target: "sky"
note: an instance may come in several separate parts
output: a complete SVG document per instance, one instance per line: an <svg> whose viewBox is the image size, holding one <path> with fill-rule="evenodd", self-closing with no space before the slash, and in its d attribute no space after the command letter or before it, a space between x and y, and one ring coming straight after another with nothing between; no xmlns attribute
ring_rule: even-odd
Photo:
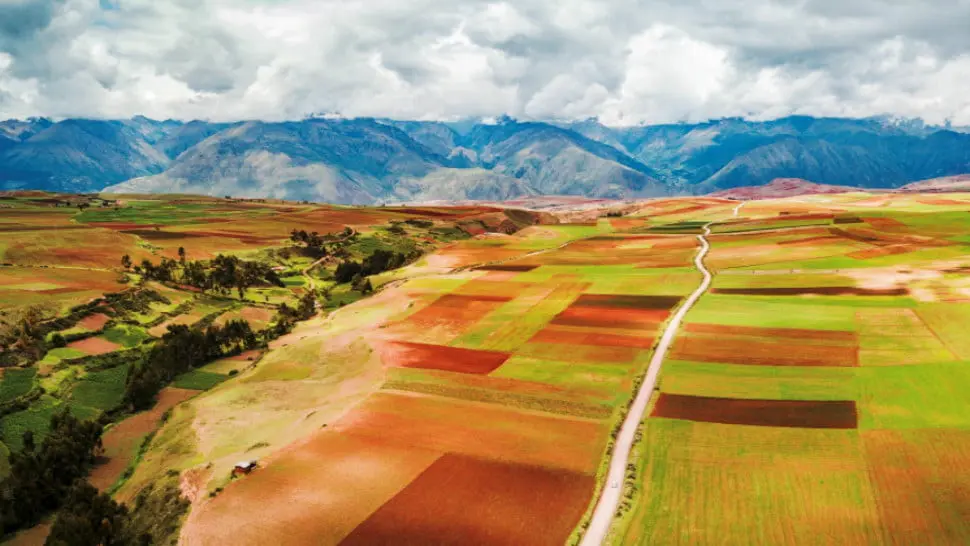
<svg viewBox="0 0 970 546"><path fill-rule="evenodd" d="M596 117L610 125L694 121L737 116L765 120L792 114L856 117L883 115L922 119L934 124L970 125L970 0L516 0L510 3L463 0L0 0L0 119L32 116L118 118L142 115L158 119L263 120L299 119L312 114L439 120L507 115L522 119L564 120Z"/></svg>

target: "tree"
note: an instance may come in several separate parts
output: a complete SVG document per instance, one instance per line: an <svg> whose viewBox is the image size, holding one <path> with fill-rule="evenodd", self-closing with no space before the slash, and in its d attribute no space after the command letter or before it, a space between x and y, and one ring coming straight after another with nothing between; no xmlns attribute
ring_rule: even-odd
<svg viewBox="0 0 970 546"><path fill-rule="evenodd" d="M124 269L128 270L130 269L132 265L132 261L129 255L125 254L121 259L121 264L124 268Z"/></svg>
<svg viewBox="0 0 970 546"><path fill-rule="evenodd" d="M186 252L184 248L180 246L178 249L178 254L180 263L184 266L186 259Z"/></svg>
<svg viewBox="0 0 970 546"><path fill-rule="evenodd" d="M35 443L34 432L31 430L27 430L23 432L22 438L23 450L28 453L34 452L35 447Z"/></svg>

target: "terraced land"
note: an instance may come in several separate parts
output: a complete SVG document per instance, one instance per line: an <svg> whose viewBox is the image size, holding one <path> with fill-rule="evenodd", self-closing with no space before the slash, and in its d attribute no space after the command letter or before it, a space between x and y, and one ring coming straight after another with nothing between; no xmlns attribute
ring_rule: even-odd
<svg viewBox="0 0 970 546"><path fill-rule="evenodd" d="M650 356L653 343L669 314L701 279L690 263L697 248L693 235L617 232L608 221L586 225L538 226L505 238L468 241L442 251L428 261L466 266L404 281L374 298L337 312L319 331L307 330L297 347L320 335L324 346L308 359L288 360L288 374L327 381L340 372L326 371L343 352L334 347L354 347L359 368L354 377L343 376L343 390L355 403L325 408L315 432L265 459L265 467L196 506L181 534L187 544L217 544L231 528L234 542L299 544L314 541L354 544L403 543L561 544L571 536L592 502L612 433ZM241 508L256 502L265 507L256 525L239 526ZM250 374L241 375L240 381L269 387L266 359ZM357 307L370 320L364 331L344 329ZM205 406L207 397L230 396L231 384L224 384L190 403ZM224 467L205 476L209 488L223 484ZM292 498L302 498L306 509L287 506ZM338 467L349 473L335 480Z"/></svg>
<svg viewBox="0 0 970 546"><path fill-rule="evenodd" d="M746 202L701 198L651 200L627 206L623 218L576 212L576 223L541 222L506 236L504 213L488 207L364 208L230 201L206 198L133 196L119 209L58 210L28 199L9 199L13 216L0 215L6 266L0 269L0 309L52 298L61 313L106 292L124 290L117 256L177 259L180 245L196 260L224 251L277 264L285 287L253 288L244 301L233 294L202 294L182 286L129 279L166 297L132 313L102 305L59 332L68 340L28 367L0 370L0 405L29 398L29 407L0 417L0 480L8 450L19 450L26 429L42 438L51 415L63 406L82 418L114 418L103 438L106 455L89 480L129 504L157 483L175 483L192 506L177 535L183 544L558 544L579 542L604 482L613 439L669 318L702 280L692 263L703 226L710 224L712 287L688 314L670 350L632 453L620 504L607 544L969 544L970 338L965 334L970 311L970 197L859 193ZM194 326L244 319L257 329L274 325L280 303L294 304L313 287L331 292L317 315L256 350L216 360L175 378L152 410L132 415L120 406L129 369L109 359L152 346L171 324ZM428 253L409 266L370 276L377 293L365 295L333 280L335 261L280 252L294 227L326 233L358 232L350 257L420 248ZM82 269L71 268L60 248L79 239L52 239L73 232L96 241ZM256 471L233 478L235 463L258 459ZM47 239L30 235L30 227L49 227Z"/></svg>
<svg viewBox="0 0 970 546"><path fill-rule="evenodd" d="M635 448L636 468L625 485L628 502L615 522L609 541L616 544L964 544L970 541L970 475L962 467L970 458L970 377L965 337L957 334L970 310L970 290L964 267L970 264L965 237L970 220L970 200L966 195L949 196L945 203L912 196L872 196L851 194L747 203L740 216L715 225L708 265L716 275L712 289L690 313L663 369L659 387Z"/></svg>

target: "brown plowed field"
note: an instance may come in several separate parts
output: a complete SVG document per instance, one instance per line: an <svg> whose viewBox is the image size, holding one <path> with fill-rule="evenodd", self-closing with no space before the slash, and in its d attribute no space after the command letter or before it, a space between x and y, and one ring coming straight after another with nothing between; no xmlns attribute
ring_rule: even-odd
<svg viewBox="0 0 970 546"><path fill-rule="evenodd" d="M463 373L486 374L496 369L510 357L509 353L476 350L408 342L389 342L382 347L382 360L385 365L391 367L417 368L450 371Z"/></svg>
<svg viewBox="0 0 970 546"><path fill-rule="evenodd" d="M737 399L691 396L662 393L658 399L652 413L652 417L660 417L713 423L743 425L785 427L852 429L857 428L858 415L855 401L806 401Z"/></svg>
<svg viewBox="0 0 970 546"><path fill-rule="evenodd" d="M536 265L511 264L499 264L495 265L488 265L477 268L477 270L488 271L522 272L529 272L540 266Z"/></svg>
<svg viewBox="0 0 970 546"><path fill-rule="evenodd" d="M230 544L237 546L336 544L376 510L400 491L439 457L440 453L409 447L388 445L377 439L338 434L324 431L302 443L295 444L274 455L251 474L228 485L221 494L194 507L181 533L181 543L196 546L212 546Z"/></svg>
<svg viewBox="0 0 970 546"><path fill-rule="evenodd" d="M757 341L750 339L701 337L697 336L685 336L677 339L671 355L672 359L692 361L711 362L746 365L854 367L858 366L858 347L841 345L798 344L781 340L777 341L763 340Z"/></svg>
<svg viewBox="0 0 970 546"><path fill-rule="evenodd" d="M332 426L333 430L357 436L372 438L389 444L441 452L458 453L476 457L532 465L561 468L583 473L593 473L598 466L608 432L605 422L529 412L495 405L427 395L384 391L372 395L355 409Z"/></svg>
<svg viewBox="0 0 970 546"><path fill-rule="evenodd" d="M550 324L569 326L613 328L630 329L641 329L645 328L654 329L670 315L669 311L660 309L650 310L598 307L571 306L556 316Z"/></svg>
<svg viewBox="0 0 970 546"><path fill-rule="evenodd" d="M115 483L134 458L144 437L156 429L163 414L181 402L196 395L199 391L169 387L162 390L154 407L147 411L136 414L118 423L105 432L102 438L104 453L89 475L89 482L103 492Z"/></svg>
<svg viewBox="0 0 970 546"><path fill-rule="evenodd" d="M593 490L594 480L591 476L567 471L505 463L447 454L437 460L415 480L355 529L341 544L346 545L516 545L562 545L584 512Z"/></svg>
<svg viewBox="0 0 970 546"><path fill-rule="evenodd" d="M836 287L819 286L815 287L753 288L713 288L710 293L733 295L779 296L819 295L842 296L850 295L865 296L901 296L909 294L909 289L902 287L883 289L869 289L854 287Z"/></svg>
<svg viewBox="0 0 970 546"><path fill-rule="evenodd" d="M123 346L98 337L89 338L69 343L67 347L81 351L91 355L99 355L119 350Z"/></svg>
<svg viewBox="0 0 970 546"><path fill-rule="evenodd" d="M647 296L625 295L593 294L582 294L571 306L593 307L645 309L662 309L667 310L671 309L679 303L682 298L679 296Z"/></svg>
<svg viewBox="0 0 970 546"><path fill-rule="evenodd" d="M820 330L789 328L770 328L701 323L688 323L683 327L686 332L694 334L703 334L776 338L824 340L833 342L854 344L858 343L858 333L853 331Z"/></svg>
<svg viewBox="0 0 970 546"><path fill-rule="evenodd" d="M546 343L580 345L627 347L643 349L650 349L653 345L655 337L639 337L599 333L578 333L574 331L563 331L551 327L542 330L530 339L529 343Z"/></svg>
<svg viewBox="0 0 970 546"><path fill-rule="evenodd" d="M101 330L108 321L110 320L109 317L101 313L95 313L80 320L77 325L82 327L88 330L95 331Z"/></svg>

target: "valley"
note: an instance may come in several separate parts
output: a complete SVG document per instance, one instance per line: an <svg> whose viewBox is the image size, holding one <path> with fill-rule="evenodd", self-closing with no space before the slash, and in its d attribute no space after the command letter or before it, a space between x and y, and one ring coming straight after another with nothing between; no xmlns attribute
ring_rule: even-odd
<svg viewBox="0 0 970 546"><path fill-rule="evenodd" d="M966 362L970 357L962 330L970 309L968 241L970 194L848 192L745 201L714 197L554 203L539 210L493 206L355 207L190 196L13 194L3 198L0 304L9 333L0 380L0 479L9 479L10 461L25 450L25 433L40 447L55 413L66 408L76 419L108 425L89 481L132 509L124 528L150 533L156 543L209 544L468 544L801 544L809 536L851 544L962 543L970 539L962 466L970 455ZM134 396L133 381L166 360L152 354L190 332L227 332L242 320L255 337L226 337L218 349L159 381L147 402ZM264 276L242 286L217 284L227 255ZM233 468L251 459L257 468L239 476ZM246 262L267 264L276 277Z"/></svg>

